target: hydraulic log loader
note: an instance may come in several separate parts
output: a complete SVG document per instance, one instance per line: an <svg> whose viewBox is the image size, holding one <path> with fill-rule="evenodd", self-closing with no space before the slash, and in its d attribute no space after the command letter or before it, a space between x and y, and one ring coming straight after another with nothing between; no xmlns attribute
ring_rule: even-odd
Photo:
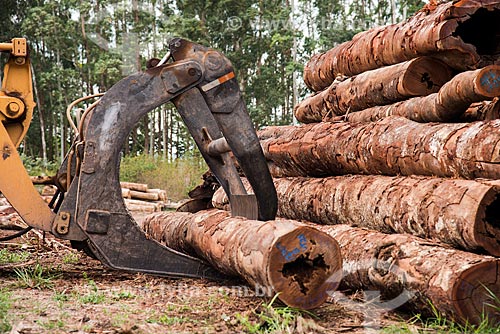
<svg viewBox="0 0 500 334"><path fill-rule="evenodd" d="M83 250L113 269L141 272L172 277L202 277L217 279L222 276L202 261L165 247L146 237L125 207L119 181L119 166L122 147L130 132L145 114L162 104L172 101L183 119L208 165L230 198L233 214L253 219L267 220L274 219L277 209L277 195L262 150L240 92L231 63L221 53L183 39L173 39L169 44L169 53L153 67L123 79L106 92L100 100L86 110L76 130L75 140L53 180L58 190L49 206L43 201L32 182L17 151L28 130L35 105L32 90L31 69L26 40L18 37L10 43L0 43L0 50L11 54L5 67L0 95L0 171L0 190L30 228L35 228L52 233L55 237L70 240L74 248ZM255 195L247 195L235 166L230 151L253 187Z"/></svg>

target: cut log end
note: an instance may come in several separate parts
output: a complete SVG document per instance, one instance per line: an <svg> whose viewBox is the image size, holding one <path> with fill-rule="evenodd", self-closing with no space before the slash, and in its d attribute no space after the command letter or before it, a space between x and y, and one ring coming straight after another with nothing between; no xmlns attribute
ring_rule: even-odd
<svg viewBox="0 0 500 334"><path fill-rule="evenodd" d="M494 65L496 66L490 66L483 68L477 76L475 80L476 80L476 85L477 93L485 97L489 97L491 98L495 97L500 96L500 66Z"/></svg>
<svg viewBox="0 0 500 334"><path fill-rule="evenodd" d="M321 305L327 298L329 293L333 292L338 287L342 274L342 263L339 244L333 239L324 233L320 233L315 229L304 226L284 235L277 240L270 254L269 267L270 282L274 289L279 294L279 298L287 305L304 309L312 309Z"/></svg>
<svg viewBox="0 0 500 334"><path fill-rule="evenodd" d="M483 198L480 208L481 212L477 215L476 222L476 233L475 238L481 241L481 245L484 250L490 254L496 256L500 256L500 210L497 209L500 207L500 193L491 191Z"/></svg>
<svg viewBox="0 0 500 334"><path fill-rule="evenodd" d="M401 82L402 86L400 90L405 92L410 96L424 96L438 92L440 87L441 87L453 77L452 69L442 61L428 57L419 57L412 61Z"/></svg>
<svg viewBox="0 0 500 334"><path fill-rule="evenodd" d="M500 321L500 315L498 311L500 307L500 286L498 283L500 279L500 273L498 270L498 260L493 260L481 263L466 270L462 273L453 288L452 293L452 300L460 318L468 321L471 323L479 323L482 321L481 317L487 318L493 323Z"/></svg>

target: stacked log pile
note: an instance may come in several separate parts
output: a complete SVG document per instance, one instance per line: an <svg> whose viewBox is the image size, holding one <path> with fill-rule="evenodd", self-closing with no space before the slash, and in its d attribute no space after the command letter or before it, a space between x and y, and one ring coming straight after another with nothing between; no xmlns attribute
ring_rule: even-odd
<svg viewBox="0 0 500 334"><path fill-rule="evenodd" d="M168 199L166 191L161 189L149 189L147 184L127 182L120 182L122 189L122 196L128 209L131 211L150 212L156 212L161 211L165 206Z"/></svg>
<svg viewBox="0 0 500 334"><path fill-rule="evenodd" d="M344 288L378 290L388 299L406 294L408 306L420 313L435 307L441 314L458 321L478 323L484 315L492 321L499 321L500 237L500 122L499 115L500 77L500 34L500 0L477 1L462 0L436 5L429 5L405 22L360 33L351 40L313 57L305 67L304 80L314 93L296 106L294 115L306 125L269 127L258 132L279 196L279 216L288 219L307 220L339 241L344 259L344 276L340 285ZM213 206L228 210L225 193L220 188L213 197Z"/></svg>
<svg viewBox="0 0 500 334"><path fill-rule="evenodd" d="M295 107L295 116L306 125L269 127L259 132L259 137L273 177L279 198L279 216L285 219L304 220L338 240L342 251L344 276L340 284L345 288L379 290L385 298L407 301L406 305L421 313L436 308L438 312L457 321L478 323L484 315L491 321L499 321L500 273L500 160L500 33L500 0L461 0L442 4L430 3L411 18L404 22L359 33L351 40L313 57L304 68L305 84L315 92ZM181 241L192 249L178 248L204 257L221 270L240 274L252 283L254 277L237 264L244 258L221 259L225 253L247 254L249 263L260 265L266 248L258 241L268 236L247 226L230 229L223 223L205 226L207 211L201 211L191 223L177 222L181 216L152 217L144 228L156 238L174 247ZM253 232L253 252L242 246L239 252L226 246L246 240L249 229ZM228 209L228 201L220 188L211 201L219 209ZM260 261L252 259L257 253Z"/></svg>
<svg viewBox="0 0 500 334"><path fill-rule="evenodd" d="M127 182L120 182L121 186L122 196L129 211L142 212L149 213L161 211L165 208L168 203L167 192L161 189L150 189L147 184ZM57 190L56 186L46 185L42 188L41 195L47 203L51 201ZM38 178L33 180L37 184L45 184L39 182L42 178ZM50 182L45 183L49 184Z"/></svg>

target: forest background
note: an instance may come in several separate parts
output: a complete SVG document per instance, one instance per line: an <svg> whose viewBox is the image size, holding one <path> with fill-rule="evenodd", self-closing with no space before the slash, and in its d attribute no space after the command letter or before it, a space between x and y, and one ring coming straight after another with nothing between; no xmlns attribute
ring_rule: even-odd
<svg viewBox="0 0 500 334"><path fill-rule="evenodd" d="M225 0L213 1L191 0L97 0L93 1L71 0L2 0L0 41L8 41L14 37L26 37L29 43L36 103L34 118L27 136L20 148L26 165L32 174L51 173L67 153L74 135L65 116L66 107L77 98L99 92L104 92L124 77L145 68L146 61L153 57L162 58L167 51L168 40L173 37L182 37L222 51L232 62L251 117L257 129L270 125L293 124L293 106L308 93L302 80L302 68L312 54L328 49L351 38L357 33L373 27L402 21L426 4L420 0L359 1L347 0ZM167 104L149 113L133 130L123 148L122 179L146 182L174 191L173 197L182 197L188 187L199 181L199 174L206 168L191 138L173 105ZM6 62L7 55L0 55L0 62Z"/></svg>

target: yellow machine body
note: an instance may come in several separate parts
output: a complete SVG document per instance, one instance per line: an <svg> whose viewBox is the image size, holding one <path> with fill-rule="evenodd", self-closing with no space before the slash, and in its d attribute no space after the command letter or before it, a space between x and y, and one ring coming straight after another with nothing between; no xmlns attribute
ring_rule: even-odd
<svg viewBox="0 0 500 334"><path fill-rule="evenodd" d="M49 231L54 218L54 214L43 200L33 185L17 150L27 132L32 119L35 104L33 96L31 72L31 66L27 54L27 47L25 38L16 38L10 43L0 43L0 51L9 52L11 56L4 68L2 86L0 93L0 190L29 226Z"/></svg>

